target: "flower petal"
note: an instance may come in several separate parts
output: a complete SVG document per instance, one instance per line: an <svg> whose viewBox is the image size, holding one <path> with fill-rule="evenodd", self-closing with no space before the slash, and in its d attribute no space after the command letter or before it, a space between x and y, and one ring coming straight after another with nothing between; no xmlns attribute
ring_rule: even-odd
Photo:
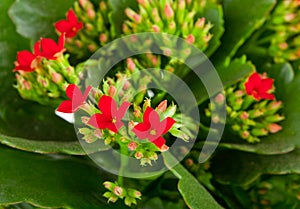
<svg viewBox="0 0 300 209"><path fill-rule="evenodd" d="M71 101L73 99L74 89L77 88L79 88L74 84L69 84L66 90L66 94L69 99L70 97Z"/></svg>
<svg viewBox="0 0 300 209"><path fill-rule="evenodd" d="M162 133L163 134L167 133L171 128L176 121L172 118L171 117L167 117L167 118L162 121L162 122L166 123L164 127L164 129ZM164 122L165 121L167 122Z"/></svg>
<svg viewBox="0 0 300 209"><path fill-rule="evenodd" d="M274 80L270 78L265 78L267 79L263 79L261 82L260 92L267 92L273 88L273 86Z"/></svg>
<svg viewBox="0 0 300 209"><path fill-rule="evenodd" d="M75 13L72 9L69 9L67 15L67 20L68 20L70 24L74 25L78 23L78 21L77 17Z"/></svg>
<svg viewBox="0 0 300 209"><path fill-rule="evenodd" d="M124 116L126 112L130 106L131 105L130 102L123 102L120 107L117 111L116 118L119 120L121 120Z"/></svg>
<svg viewBox="0 0 300 209"><path fill-rule="evenodd" d="M96 128L103 129L108 128L106 127L110 125L108 124L112 122L110 121L112 121L110 117L104 114L100 114L98 113L91 116L91 117L89 121L88 120L88 124Z"/></svg>
<svg viewBox="0 0 300 209"><path fill-rule="evenodd" d="M150 123L140 123L135 126L134 127L132 130L132 132L134 132L139 139L145 139L149 137L149 131L151 127Z"/></svg>
<svg viewBox="0 0 300 209"><path fill-rule="evenodd" d="M74 112L72 110L72 101L68 100L67 101L63 101L59 106L57 109L57 111L65 113L70 113Z"/></svg>
<svg viewBox="0 0 300 209"><path fill-rule="evenodd" d="M103 95L100 99L98 105L98 106L102 113L112 116L116 116L117 110L117 105L114 99L109 96Z"/></svg>
<svg viewBox="0 0 300 209"><path fill-rule="evenodd" d="M162 137L159 137L151 142L154 144L159 148L160 148L165 144L166 140Z"/></svg>

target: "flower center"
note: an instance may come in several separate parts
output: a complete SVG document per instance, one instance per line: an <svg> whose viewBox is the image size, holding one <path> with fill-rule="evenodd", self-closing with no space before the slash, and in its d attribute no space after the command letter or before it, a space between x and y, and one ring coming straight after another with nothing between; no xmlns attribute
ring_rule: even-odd
<svg viewBox="0 0 300 209"><path fill-rule="evenodd" d="M75 32L76 31L76 27L74 27L76 26L72 27L72 31Z"/></svg>
<svg viewBox="0 0 300 209"><path fill-rule="evenodd" d="M116 117L114 117L113 116L112 121L113 124L117 122Z"/></svg>
<svg viewBox="0 0 300 209"><path fill-rule="evenodd" d="M150 135L154 135L152 136L156 135L156 131L157 130L153 129L150 131Z"/></svg>

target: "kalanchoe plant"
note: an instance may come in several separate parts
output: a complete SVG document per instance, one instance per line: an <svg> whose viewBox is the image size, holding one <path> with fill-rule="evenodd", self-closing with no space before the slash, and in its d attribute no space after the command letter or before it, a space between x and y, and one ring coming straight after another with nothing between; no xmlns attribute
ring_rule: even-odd
<svg viewBox="0 0 300 209"><path fill-rule="evenodd" d="M127 206L134 208L210 208L214 209L225 208L299 208L299 176L300 170L299 159L299 98L294 94L300 90L299 16L300 0L275 1L271 0L221 0L94 0L36 1L34 5L28 0L16 1L4 1L0 6L3 31L0 35L1 42L0 79L3 85L0 90L3 97L0 101L0 142L13 148L0 145L0 208L123 208ZM178 101L166 91L152 88L152 84L160 86L159 78L170 82L170 72L186 83L195 97L195 109L207 116L198 121L186 116ZM127 57L113 66L97 87L88 82L99 77L85 69L94 63L98 69L110 62L121 54L119 47L115 45L98 60L87 59L100 48L119 38L123 39L132 34L129 44L122 42L128 51L142 50L143 54ZM209 83L214 82L204 64L185 46L201 50L210 60L224 86L224 95L217 84L213 89L206 88L201 76L209 76ZM117 167L115 175L107 173L90 162L86 156L67 156L66 155L100 155L100 160ZM138 34L151 31L151 36L168 33L184 43L170 39L138 40ZM74 116L75 128L54 115L54 107L56 114ZM156 172L157 164L162 164L168 171ZM21 100L12 87L13 83L22 98L33 102ZM181 97L187 101L193 99L181 92ZM105 153L114 154L111 159L101 157ZM228 118L220 117L213 112L223 112ZM189 61L196 69L190 69L184 62ZM12 69L17 77L13 80L9 77ZM138 174L145 179L130 179ZM84 146L97 147L88 152ZM177 89L176 83L169 82L171 87ZM201 74L200 80L195 77L196 72ZM30 51L29 38L34 44ZM11 66L16 57L15 67ZM151 49L146 54L144 48Z"/></svg>
<svg viewBox="0 0 300 209"><path fill-rule="evenodd" d="M40 103L44 105L51 105L55 107L61 101L65 98L64 95L65 90L68 84L77 84L79 81L79 73L70 64L68 60L69 54L64 54L65 50L64 46L65 42L65 34L63 33L59 38L58 43L51 39L47 38L42 38L35 43L33 53L29 51L20 51L17 55L17 60L15 63L15 68L17 84L15 86L24 99L32 100Z"/></svg>
<svg viewBox="0 0 300 209"><path fill-rule="evenodd" d="M209 32L213 25L207 22L203 16L203 8L205 7L206 1L197 1L175 0L166 1L150 0L152 1L144 0L138 0L138 11L135 11L131 8L126 8L125 12L128 19L123 25L122 29L125 35L143 32L166 32L169 34L173 34L185 39L188 43L193 44L204 51L207 47L212 35Z"/></svg>
<svg viewBox="0 0 300 209"><path fill-rule="evenodd" d="M225 91L226 95L226 99L221 93L214 98L215 103L210 105L210 108L206 110L206 115L211 117L211 110L219 108L226 102L227 119L226 123L230 126L233 132L237 134L243 139L251 143L259 142L261 137L279 132L282 128L278 123L285 118L280 114L280 110L283 106L282 101L276 101L275 99L273 83L273 79L267 78L267 74L260 75L256 71L245 80L233 86L228 87ZM217 123L225 123L225 121L219 121L219 118L212 118L213 121Z"/></svg>
<svg viewBox="0 0 300 209"><path fill-rule="evenodd" d="M74 9L71 9L67 12L65 20L60 20L55 23L55 27L58 34L66 32L66 47L69 52L75 54L77 59L87 58L102 46L109 42L112 39L110 29L110 24L108 21L108 15L110 10L109 6L106 0L101 0L97 6L95 7L91 1L87 0L74 1Z"/></svg>

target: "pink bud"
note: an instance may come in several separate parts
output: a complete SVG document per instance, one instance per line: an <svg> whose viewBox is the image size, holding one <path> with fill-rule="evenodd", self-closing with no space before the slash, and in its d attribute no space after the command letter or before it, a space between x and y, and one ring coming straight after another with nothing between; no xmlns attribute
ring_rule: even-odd
<svg viewBox="0 0 300 209"><path fill-rule="evenodd" d="M90 52L92 52L96 51L97 47L95 44L89 44L87 47Z"/></svg>
<svg viewBox="0 0 300 209"><path fill-rule="evenodd" d="M136 159L141 159L143 156L144 155L140 152L136 152L135 155L134 155Z"/></svg>
<svg viewBox="0 0 300 209"><path fill-rule="evenodd" d="M107 181L103 183L104 187L109 190L112 190L114 186L115 185L111 182Z"/></svg>
<svg viewBox="0 0 300 209"><path fill-rule="evenodd" d="M251 134L247 131L244 131L242 134L242 138L247 139L250 135Z"/></svg>
<svg viewBox="0 0 300 209"><path fill-rule="evenodd" d="M136 67L136 66L132 59L130 58L128 58L127 61L127 65L130 72L133 72Z"/></svg>
<svg viewBox="0 0 300 209"><path fill-rule="evenodd" d="M281 107L282 103L281 101L274 101L270 103L270 109L272 110L276 110Z"/></svg>
<svg viewBox="0 0 300 209"><path fill-rule="evenodd" d="M155 25L153 25L152 28L153 31L157 33L161 30L160 29L159 26Z"/></svg>
<svg viewBox="0 0 300 209"><path fill-rule="evenodd" d="M286 22L287 21L288 22L294 19L297 15L293 13L289 13L291 14L286 14L284 18Z"/></svg>
<svg viewBox="0 0 300 209"><path fill-rule="evenodd" d="M224 94L220 93L214 98L214 99L216 103L220 104L224 104L223 103L225 99L225 98Z"/></svg>
<svg viewBox="0 0 300 209"><path fill-rule="evenodd" d="M169 49L165 49L164 51L164 55L169 56L171 55L171 50Z"/></svg>
<svg viewBox="0 0 300 209"><path fill-rule="evenodd" d="M96 16L96 14L93 8L88 8L87 11L87 15L89 19L94 19Z"/></svg>
<svg viewBox="0 0 300 209"><path fill-rule="evenodd" d="M281 43L277 46L281 49L284 50L288 48L288 44L285 42Z"/></svg>
<svg viewBox="0 0 300 209"><path fill-rule="evenodd" d="M108 38L106 34L102 33L101 35L100 33L99 39L101 43L106 43L108 40Z"/></svg>
<svg viewBox="0 0 300 209"><path fill-rule="evenodd" d="M62 78L61 74L54 72L56 73L52 73L52 81L55 83L61 83L63 79L63 76Z"/></svg>
<svg viewBox="0 0 300 209"><path fill-rule="evenodd" d="M270 133L276 133L280 131L281 129L282 131L282 126L279 125L275 123L274 123L272 124L271 124L268 126Z"/></svg>
<svg viewBox="0 0 300 209"><path fill-rule="evenodd" d="M134 14L133 17L134 21L137 23L141 23L142 17L138 14Z"/></svg>
<svg viewBox="0 0 300 209"><path fill-rule="evenodd" d="M88 122L90 119L90 118L86 116L82 116L81 119L82 123L84 124L88 124Z"/></svg>
<svg viewBox="0 0 300 209"><path fill-rule="evenodd" d="M168 146L164 144L163 146L162 144L162 147L160 149L161 152L164 152L170 149L169 148Z"/></svg>
<svg viewBox="0 0 300 209"><path fill-rule="evenodd" d="M98 138L102 138L102 131L100 129L96 129L94 132L94 136L96 136Z"/></svg>
<svg viewBox="0 0 300 209"><path fill-rule="evenodd" d="M241 116L240 114L240 119L245 120L249 118L249 114L246 112L242 112Z"/></svg>
<svg viewBox="0 0 300 209"><path fill-rule="evenodd" d="M239 90L235 92L235 96L238 97L240 97L244 95L246 93L242 90Z"/></svg>
<svg viewBox="0 0 300 209"><path fill-rule="evenodd" d="M108 92L109 96L113 97L115 95L116 91L116 87L114 86L110 86Z"/></svg>
<svg viewBox="0 0 300 209"><path fill-rule="evenodd" d="M168 18L172 18L174 16L174 12L171 6L169 6L171 5L167 3L165 6L164 11L165 16Z"/></svg>
<svg viewBox="0 0 300 209"><path fill-rule="evenodd" d="M87 24L86 22L85 27L87 31L91 31L95 29L94 28L92 24L88 23Z"/></svg>
<svg viewBox="0 0 300 209"><path fill-rule="evenodd" d="M81 49L79 48L82 48L82 42L80 40L76 40L75 42L75 46L76 44L77 48Z"/></svg>
<svg viewBox="0 0 300 209"><path fill-rule="evenodd" d="M23 86L26 90L30 90L31 88L30 82L25 80L23 82Z"/></svg>
<svg viewBox="0 0 300 209"><path fill-rule="evenodd" d="M191 167L194 163L193 159L189 158L188 159L187 158L185 162L188 167Z"/></svg>
<svg viewBox="0 0 300 209"><path fill-rule="evenodd" d="M131 85L129 81L127 79L124 83L123 88L124 92L125 91L129 89Z"/></svg>
<svg viewBox="0 0 300 209"><path fill-rule="evenodd" d="M135 142L131 142L128 144L128 148L131 152L132 151L136 150L137 146L137 143Z"/></svg>
<svg viewBox="0 0 300 209"><path fill-rule="evenodd" d="M167 100L165 100L161 102L157 107L157 111L160 113L162 113L166 110L167 106Z"/></svg>
<svg viewBox="0 0 300 209"><path fill-rule="evenodd" d="M114 190L114 194L118 196L119 198L119 196L123 196L123 188L118 186L115 186Z"/></svg>
<svg viewBox="0 0 300 209"><path fill-rule="evenodd" d="M195 27L199 28L203 28L205 23L205 18L200 18L196 21L195 26Z"/></svg>

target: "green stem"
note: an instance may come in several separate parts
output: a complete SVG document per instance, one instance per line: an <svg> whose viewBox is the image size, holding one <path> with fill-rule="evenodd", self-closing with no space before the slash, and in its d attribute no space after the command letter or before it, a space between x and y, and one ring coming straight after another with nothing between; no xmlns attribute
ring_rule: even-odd
<svg viewBox="0 0 300 209"><path fill-rule="evenodd" d="M120 187L121 185L121 188L124 184L124 177L123 179L124 172L128 163L128 150L127 146L126 146L121 142L119 140L120 150L120 167L118 175L118 183Z"/></svg>

